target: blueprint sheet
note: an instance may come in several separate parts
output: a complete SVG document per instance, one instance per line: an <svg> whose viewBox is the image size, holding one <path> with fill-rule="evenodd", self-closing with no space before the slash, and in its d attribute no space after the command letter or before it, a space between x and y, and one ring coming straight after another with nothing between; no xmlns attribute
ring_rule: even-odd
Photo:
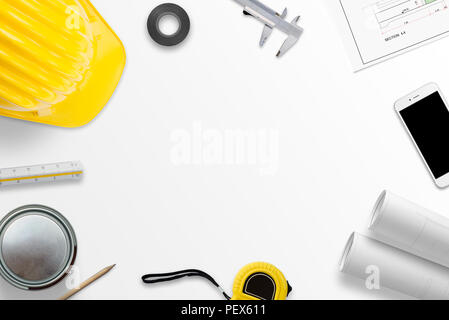
<svg viewBox="0 0 449 320"><path fill-rule="evenodd" d="M335 17L342 33L344 42L355 71L360 70L445 36L449 35L449 0L326 0L331 12Z"/></svg>

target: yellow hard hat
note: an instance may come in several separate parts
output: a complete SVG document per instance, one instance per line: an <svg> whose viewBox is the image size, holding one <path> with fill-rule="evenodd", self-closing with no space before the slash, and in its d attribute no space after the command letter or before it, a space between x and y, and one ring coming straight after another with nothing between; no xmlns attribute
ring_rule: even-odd
<svg viewBox="0 0 449 320"><path fill-rule="evenodd" d="M115 90L124 69L126 58L124 47L119 39L88 0L0 0L0 116L3 116L64 127L79 127L93 120L106 104Z"/></svg>

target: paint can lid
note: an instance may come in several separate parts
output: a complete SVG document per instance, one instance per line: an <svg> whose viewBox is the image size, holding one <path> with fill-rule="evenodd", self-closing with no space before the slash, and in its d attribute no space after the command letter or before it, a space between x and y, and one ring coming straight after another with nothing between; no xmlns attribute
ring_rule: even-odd
<svg viewBox="0 0 449 320"><path fill-rule="evenodd" d="M57 283L67 274L75 259L77 246L75 233L69 222L56 210L40 205L31 205L18 208L7 215L0 223L0 274L10 283L22 289L36 290L46 288Z"/></svg>

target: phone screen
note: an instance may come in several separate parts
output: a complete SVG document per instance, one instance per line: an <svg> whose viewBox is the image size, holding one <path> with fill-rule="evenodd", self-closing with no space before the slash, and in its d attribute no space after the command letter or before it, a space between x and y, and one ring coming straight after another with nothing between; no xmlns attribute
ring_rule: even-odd
<svg viewBox="0 0 449 320"><path fill-rule="evenodd" d="M427 97L404 109L400 113L406 125L432 172L435 180L449 173L449 111L444 102L439 92L435 92Z"/></svg>

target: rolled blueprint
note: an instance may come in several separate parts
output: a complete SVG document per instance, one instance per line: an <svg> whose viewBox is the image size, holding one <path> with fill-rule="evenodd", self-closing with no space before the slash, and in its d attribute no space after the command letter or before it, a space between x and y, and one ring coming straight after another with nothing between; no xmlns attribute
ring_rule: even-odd
<svg viewBox="0 0 449 320"><path fill-rule="evenodd" d="M369 228L377 237L380 236L388 240L395 242L395 246L424 258L443 265L449 268L449 219L435 213L397 196L385 190L377 201L375 207L371 216Z"/></svg>
<svg viewBox="0 0 449 320"><path fill-rule="evenodd" d="M354 233L350 238L347 244L340 262L340 270L345 273L356 277L366 281L366 283L376 277L380 286L392 289L417 298L422 299L449 300L449 269L430 261L426 260L367 237Z"/></svg>

